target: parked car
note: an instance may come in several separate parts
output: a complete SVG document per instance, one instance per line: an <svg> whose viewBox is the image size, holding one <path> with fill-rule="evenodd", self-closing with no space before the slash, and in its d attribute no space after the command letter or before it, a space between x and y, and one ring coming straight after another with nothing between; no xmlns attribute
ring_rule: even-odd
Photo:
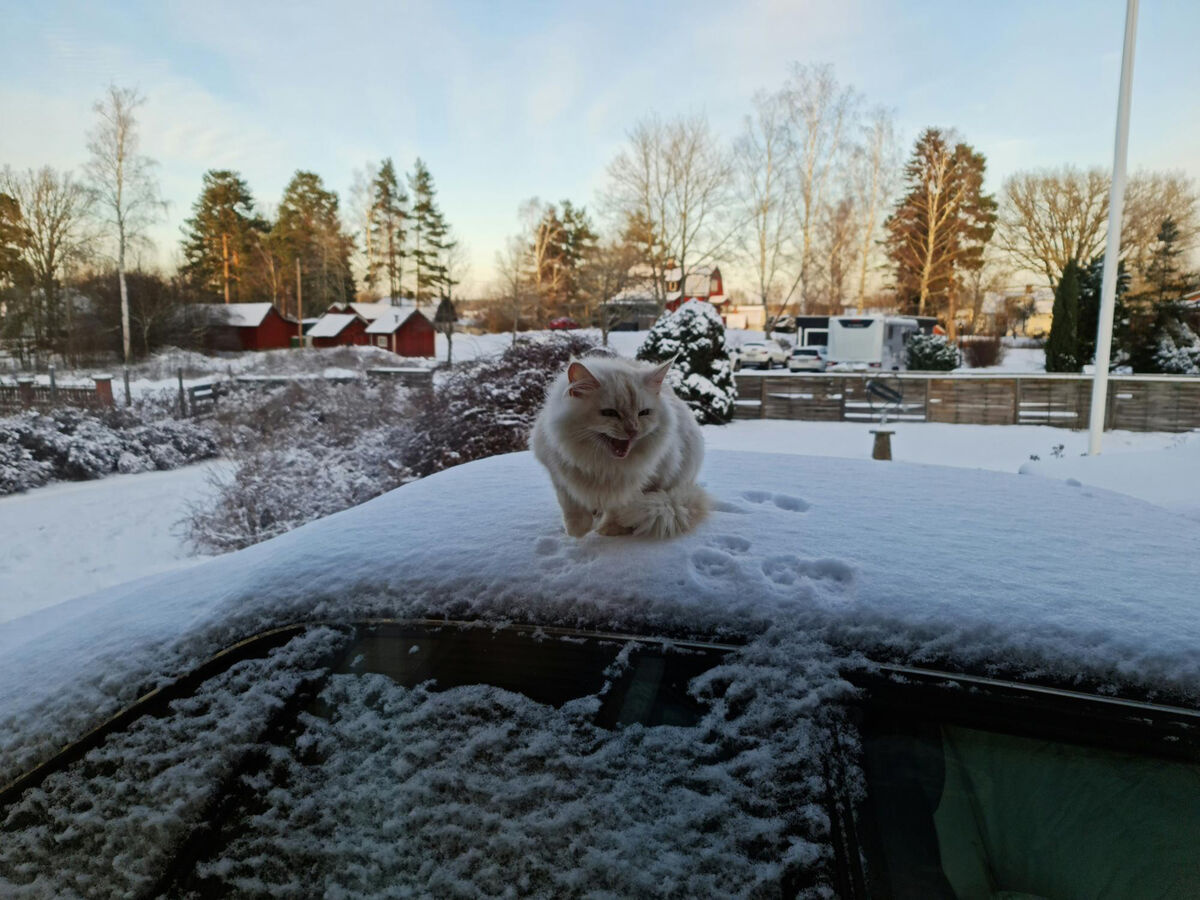
<svg viewBox="0 0 1200 900"><path fill-rule="evenodd" d="M732 355L735 370L745 367L753 367L764 369L787 365L788 349L772 339L767 341L746 341L732 351Z"/></svg>
<svg viewBox="0 0 1200 900"><path fill-rule="evenodd" d="M457 466L260 545L0 623L0 896L364 896L377 895L945 897L1198 897L1200 830L1200 612L1195 603L1195 530L1182 518L1131 498L1031 476L853 460L710 452L703 475L716 501L706 524L671 542L563 534L551 486L527 452ZM879 528L899 508L921 528ZM1080 529L1096 519L1122 528Z"/></svg>
<svg viewBox="0 0 1200 900"><path fill-rule="evenodd" d="M551 330L574 330L581 327L578 322L568 317L560 317L550 320L547 324L547 328Z"/></svg>
<svg viewBox="0 0 1200 900"><path fill-rule="evenodd" d="M790 371L813 371L822 372L826 370L827 364L827 352L825 346L794 347L787 361L787 366Z"/></svg>

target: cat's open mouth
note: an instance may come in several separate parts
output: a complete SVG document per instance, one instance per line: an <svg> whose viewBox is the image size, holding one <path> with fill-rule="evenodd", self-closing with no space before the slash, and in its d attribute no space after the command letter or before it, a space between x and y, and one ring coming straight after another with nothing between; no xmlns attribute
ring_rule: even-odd
<svg viewBox="0 0 1200 900"><path fill-rule="evenodd" d="M629 439L618 439L605 434L604 438L612 453L616 458L623 459L628 455L632 441Z"/></svg>

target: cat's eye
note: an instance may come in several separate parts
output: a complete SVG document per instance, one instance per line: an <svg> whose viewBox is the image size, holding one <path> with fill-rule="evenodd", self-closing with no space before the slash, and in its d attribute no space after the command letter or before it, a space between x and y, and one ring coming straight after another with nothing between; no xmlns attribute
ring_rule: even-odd
<svg viewBox="0 0 1200 900"><path fill-rule="evenodd" d="M612 417L617 417L619 414L616 409L609 408L605 408L600 410L601 415Z"/></svg>
<svg viewBox="0 0 1200 900"><path fill-rule="evenodd" d="M639 417L643 416L647 416L651 414L651 409L643 409L638 412Z"/></svg>

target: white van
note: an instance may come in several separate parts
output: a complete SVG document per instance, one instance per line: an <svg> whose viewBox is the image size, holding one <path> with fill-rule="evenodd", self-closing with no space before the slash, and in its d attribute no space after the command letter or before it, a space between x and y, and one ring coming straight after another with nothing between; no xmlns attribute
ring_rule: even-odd
<svg viewBox="0 0 1200 900"><path fill-rule="evenodd" d="M914 318L885 316L831 316L829 320L828 351L828 365L833 367L882 369L888 372L906 369L906 344L909 338L920 331L920 324Z"/></svg>

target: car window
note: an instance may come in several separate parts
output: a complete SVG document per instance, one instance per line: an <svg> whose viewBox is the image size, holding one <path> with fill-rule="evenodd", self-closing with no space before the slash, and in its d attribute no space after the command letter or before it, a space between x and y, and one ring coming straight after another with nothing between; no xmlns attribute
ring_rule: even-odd
<svg viewBox="0 0 1200 900"><path fill-rule="evenodd" d="M1200 763L1195 732L1200 716L1176 715L1142 706L1103 703L1057 691L1052 702L1030 695L1005 697L978 683L948 699L911 684L882 689L864 719L863 758L868 797L859 817L870 866L870 896L980 899L1005 896L1124 898L1200 896L1200 812Z"/></svg>

